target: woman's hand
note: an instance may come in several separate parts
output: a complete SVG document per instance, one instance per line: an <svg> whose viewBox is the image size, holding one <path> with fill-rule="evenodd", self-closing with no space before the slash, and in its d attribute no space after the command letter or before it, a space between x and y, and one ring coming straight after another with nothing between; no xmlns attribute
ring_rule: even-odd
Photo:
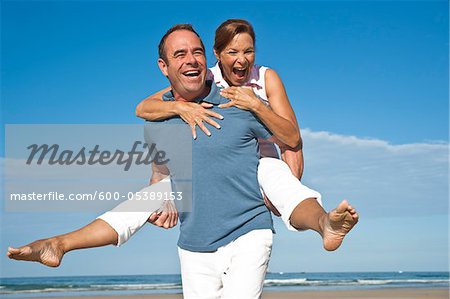
<svg viewBox="0 0 450 299"><path fill-rule="evenodd" d="M219 105L219 108L227 108L233 106L245 110L255 111L262 103L256 96L253 91L251 87L237 87L233 86L228 88L222 89L220 93L224 97L230 99L230 102L223 104Z"/></svg>
<svg viewBox="0 0 450 299"><path fill-rule="evenodd" d="M190 125L192 133L193 138L196 140L197 136L195 127L198 126L206 135L211 136L210 132L204 124L203 122L205 122L219 129L220 129L220 125L215 121L210 118L213 117L219 119L223 119L223 116L209 109L214 105L207 103L203 103L199 104L190 102L177 102L177 113L184 121Z"/></svg>

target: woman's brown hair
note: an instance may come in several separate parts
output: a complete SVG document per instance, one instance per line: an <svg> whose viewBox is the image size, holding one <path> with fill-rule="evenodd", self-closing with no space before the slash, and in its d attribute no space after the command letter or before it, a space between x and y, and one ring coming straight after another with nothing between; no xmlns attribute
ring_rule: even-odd
<svg viewBox="0 0 450 299"><path fill-rule="evenodd" d="M216 30L215 34L215 38L214 49L218 55L220 54L232 40L237 34L243 33L247 33L251 36L253 40L254 45L256 41L254 30L252 26L248 21L240 19L229 19L221 24Z"/></svg>

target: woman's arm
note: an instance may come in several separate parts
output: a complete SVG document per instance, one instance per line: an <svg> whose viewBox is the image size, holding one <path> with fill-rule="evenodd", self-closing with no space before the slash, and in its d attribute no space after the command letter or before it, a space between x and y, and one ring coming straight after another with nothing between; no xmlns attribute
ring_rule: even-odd
<svg viewBox="0 0 450 299"><path fill-rule="evenodd" d="M151 95L139 103L136 108L136 116L144 119L153 121L166 119L171 117L178 116L176 106L177 103L173 101L168 101L166 102L162 100L163 95L167 92L171 90L171 87L169 86Z"/></svg>
<svg viewBox="0 0 450 299"><path fill-rule="evenodd" d="M281 149L281 157L282 159L289 167L294 176L295 176L300 180L301 180L303 172L304 164L303 155L301 147L299 147L295 149Z"/></svg>
<svg viewBox="0 0 450 299"><path fill-rule="evenodd" d="M300 144L296 148L292 148L288 147L275 137L273 136L268 140L275 143L279 146L281 153L281 158L289 167L291 171L294 176L301 180L303 174L304 164L302 148L303 150L303 144L300 136Z"/></svg>
<svg viewBox="0 0 450 299"><path fill-rule="evenodd" d="M279 76L274 70L268 69L266 73L265 81L266 85L266 90L269 101L273 111L282 118L289 120L291 124L295 127L297 135L295 135L296 141L298 141L296 146L292 146L288 147L280 145L282 160L287 163L293 173L297 178L301 179L303 172L304 165L302 149L303 148L303 144L300 131L296 117L289 100L283 84Z"/></svg>
<svg viewBox="0 0 450 299"><path fill-rule="evenodd" d="M199 126L202 131L210 137L211 133L206 127L203 122L208 123L220 130L220 125L209 117L214 117L220 119L224 119L221 115L208 109L212 107L212 104L204 103L200 104L180 101L163 101L162 98L163 94L171 90L171 86L164 89L146 98L139 103L136 108L136 115L141 118L152 121L167 119L176 116L180 116L184 121L190 125L193 137L196 139L196 133L195 126Z"/></svg>
<svg viewBox="0 0 450 299"><path fill-rule="evenodd" d="M223 90L222 94L227 97L232 101L220 107L236 106L239 108L254 111L260 119L272 132L275 136L276 142L281 148L282 159L288 164L293 174L300 179L303 172L303 165L302 142L300 132L295 115L289 101L283 84L277 73L274 70L268 69L265 76L266 92L272 110L262 104L260 100L256 98L253 91L249 92L249 89L237 88L236 87Z"/></svg>
<svg viewBox="0 0 450 299"><path fill-rule="evenodd" d="M233 106L254 112L257 116L281 142L291 148L297 147L300 142L300 135L295 115L289 102L283 83L275 71L268 69L265 76L266 91L270 106L269 108L259 100L250 88L246 87L232 87L222 90L221 94L231 100L231 102L218 106L222 108Z"/></svg>
<svg viewBox="0 0 450 299"><path fill-rule="evenodd" d="M300 131L297 122L296 117L288 98L284 85L276 72L271 69L267 69L265 76L266 92L270 105L272 113L267 113L267 115L260 115L267 119L266 127L271 122L271 126L276 128L284 133L288 142L278 137L278 139L291 148L295 148L299 146L301 142ZM268 108L264 104L264 108Z"/></svg>

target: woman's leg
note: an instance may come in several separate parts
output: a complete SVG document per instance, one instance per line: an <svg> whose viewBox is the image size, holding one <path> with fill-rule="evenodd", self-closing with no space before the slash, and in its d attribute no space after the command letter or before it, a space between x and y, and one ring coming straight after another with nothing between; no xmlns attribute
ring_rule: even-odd
<svg viewBox="0 0 450 299"><path fill-rule="evenodd" d="M10 259L29 261L35 261L51 267L58 267L62 260L64 254L72 250L117 244L118 236L116 232L109 224L102 220L97 219L80 229L66 234L36 241L24 246L17 248L9 247L8 250L7 255Z"/></svg>
<svg viewBox="0 0 450 299"><path fill-rule="evenodd" d="M161 207L161 201L127 200L110 211L105 213L89 224L80 229L66 234L35 241L27 245L18 248L8 247L7 256L12 259L28 261L35 261L51 267L55 267L59 266L65 253L73 250L111 245L119 246L124 243L142 227L146 223L149 216ZM145 192L170 192L170 179L168 178L138 191L135 195L139 193L141 198Z"/></svg>
<svg viewBox="0 0 450 299"><path fill-rule="evenodd" d="M146 187L135 193L133 199L124 201L113 209L103 214L97 218L102 220L109 224L118 234L118 239L116 245L120 246L126 242L140 229L144 226L151 215L157 211L163 213L167 211L171 213L176 213L176 209L172 201L158 200L153 199L155 194L169 194L172 190L170 177L165 177L164 179L151 185ZM160 198L168 198L164 196Z"/></svg>
<svg viewBox="0 0 450 299"><path fill-rule="evenodd" d="M272 158L261 158L258 170L258 179L260 186L270 201L280 213L283 221L290 230L306 230L311 229L316 231L322 236L324 248L331 251L336 249L340 246L345 235L351 230L358 220L358 216L355 210L350 206L346 200L342 201L337 208L328 213L322 208L321 197L320 193L305 186L292 174L287 164L280 160Z"/></svg>

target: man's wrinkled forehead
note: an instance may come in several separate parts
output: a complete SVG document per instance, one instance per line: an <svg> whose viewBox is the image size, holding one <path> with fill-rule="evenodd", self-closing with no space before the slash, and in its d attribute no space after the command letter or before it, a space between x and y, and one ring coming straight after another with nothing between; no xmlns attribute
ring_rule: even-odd
<svg viewBox="0 0 450 299"><path fill-rule="evenodd" d="M204 47L202 42L200 38L194 33L190 31L186 30L179 30L171 33L167 38L165 44L165 48L166 52L169 56L173 56L179 52L184 52L188 50L196 51L201 50L204 52Z"/></svg>

